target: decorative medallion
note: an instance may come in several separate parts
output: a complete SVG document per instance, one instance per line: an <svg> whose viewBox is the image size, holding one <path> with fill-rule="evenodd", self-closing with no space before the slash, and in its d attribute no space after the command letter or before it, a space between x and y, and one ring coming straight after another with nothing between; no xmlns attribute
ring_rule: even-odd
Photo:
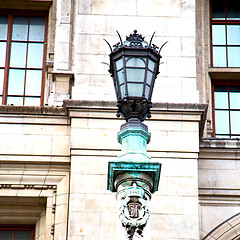
<svg viewBox="0 0 240 240"><path fill-rule="evenodd" d="M125 189L125 193L123 198L122 199L122 203L119 209L120 215L119 213L119 217L122 223L123 227L125 227L129 239L132 240L135 234L139 236L139 237L143 237L143 231L144 227L145 227L150 215L149 207L148 206L149 198L145 196L145 191L134 183L132 187L129 187Z"/></svg>

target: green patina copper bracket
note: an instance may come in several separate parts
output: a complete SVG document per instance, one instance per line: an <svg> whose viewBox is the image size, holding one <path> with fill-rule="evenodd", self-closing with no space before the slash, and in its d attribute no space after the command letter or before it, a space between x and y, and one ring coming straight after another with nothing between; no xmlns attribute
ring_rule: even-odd
<svg viewBox="0 0 240 240"><path fill-rule="evenodd" d="M127 173L131 174L133 177L137 177L139 175L143 173L148 175L152 178L153 182L153 186L151 190L151 193L157 192L159 183L161 167L161 163L155 162L124 162L118 161L120 162L109 162L108 165L108 184L107 189L113 192L117 191L114 184L117 177L118 176L122 174Z"/></svg>

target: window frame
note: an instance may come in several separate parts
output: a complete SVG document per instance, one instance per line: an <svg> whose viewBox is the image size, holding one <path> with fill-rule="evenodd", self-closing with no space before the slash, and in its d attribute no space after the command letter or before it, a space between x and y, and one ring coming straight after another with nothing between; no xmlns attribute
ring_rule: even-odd
<svg viewBox="0 0 240 240"><path fill-rule="evenodd" d="M28 25L29 23L29 18L32 16L40 16L45 17L44 42L43 40L43 56L41 72L42 72L41 87L40 106L44 106L44 95L45 83L46 67L45 60L46 62L47 50L47 43L48 21L48 11L44 10L39 11L37 10L0 10L0 14L8 16L7 38L7 41L1 40L0 41L1 42L6 42L5 64L4 69L4 79L3 84L2 101L2 105L6 105L7 104L8 88L9 81L10 59L11 50L12 36L13 20L13 16L24 16L28 17ZM27 96L25 93L26 76L25 74L24 83L24 90L23 95L21 95L23 98L23 102L24 104L24 100ZM23 42L26 42L28 46L28 43L32 43L36 42L37 43L39 41L29 41L29 39ZM26 69L27 71L26 63L24 69L26 75Z"/></svg>
<svg viewBox="0 0 240 240"><path fill-rule="evenodd" d="M226 138L230 138L228 139L235 138L240 138L240 133L238 134L232 134L231 117L231 111L239 111L240 113L240 108L238 109L231 109L230 104L230 90L229 90L231 86L236 86L240 87L240 81L236 80L224 79L213 79L212 82L212 115L213 119L214 137L218 139L217 135L222 135L220 136L226 135ZM222 110L228 111L229 115L229 134L216 134L216 120L215 111L216 113L215 104L215 86L227 86L228 90L228 108ZM222 109L218 109L216 110L220 110Z"/></svg>
<svg viewBox="0 0 240 240"><path fill-rule="evenodd" d="M0 231L13 231L12 240L14 240L14 231L31 231L31 240L34 240L35 238L35 225L0 225Z"/></svg>
<svg viewBox="0 0 240 240"><path fill-rule="evenodd" d="M240 18L239 20L227 19L227 0L225 0L225 19L213 19L213 15L212 11L213 9L212 4L212 0L210 2L210 67L215 68L239 68L240 66L238 67L229 67L228 54L228 46L236 46L234 45L228 45L227 38L227 26L232 25L240 25ZM213 46L225 46L226 48L226 66L214 66L213 63ZM213 35L212 26L214 25L225 25L225 29L226 37L225 35L226 44L224 45L213 45ZM237 45L239 48L240 50L240 45Z"/></svg>

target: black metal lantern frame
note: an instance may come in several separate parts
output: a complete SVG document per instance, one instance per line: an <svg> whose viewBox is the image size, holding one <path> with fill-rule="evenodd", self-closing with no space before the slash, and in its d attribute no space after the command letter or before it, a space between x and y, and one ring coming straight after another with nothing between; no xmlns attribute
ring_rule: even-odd
<svg viewBox="0 0 240 240"><path fill-rule="evenodd" d="M154 33L149 44L145 42L143 37L135 30L134 33L127 37L125 42L123 43L119 33L120 42L115 45L113 50L108 42L107 42L111 49L110 58L110 67L109 71L113 79L115 91L116 91L118 112L116 116L122 115L125 120L128 121L132 118L138 119L143 122L146 117L151 117L150 112L150 108L152 107L151 98L156 77L159 72L159 65L161 56L160 51L162 47L158 51L158 47L151 43Z"/></svg>

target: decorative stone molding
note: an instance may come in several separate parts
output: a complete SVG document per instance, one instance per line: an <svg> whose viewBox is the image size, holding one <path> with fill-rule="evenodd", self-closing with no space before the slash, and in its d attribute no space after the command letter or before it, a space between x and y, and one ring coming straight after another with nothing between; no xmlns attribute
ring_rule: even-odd
<svg viewBox="0 0 240 240"><path fill-rule="evenodd" d="M57 186L55 185L41 185L25 184L0 184L0 189L29 189L44 190L51 189L55 191L57 188Z"/></svg>
<svg viewBox="0 0 240 240"><path fill-rule="evenodd" d="M126 230L127 235L128 239L132 240L134 235L138 235L139 237L143 237L143 231L145 227L150 216L150 212L148 204L151 197L151 193L145 189L144 189L140 187L135 183L133 183L133 185L124 189L119 191L116 196L117 199L119 203L119 218L122 224L122 225Z"/></svg>

